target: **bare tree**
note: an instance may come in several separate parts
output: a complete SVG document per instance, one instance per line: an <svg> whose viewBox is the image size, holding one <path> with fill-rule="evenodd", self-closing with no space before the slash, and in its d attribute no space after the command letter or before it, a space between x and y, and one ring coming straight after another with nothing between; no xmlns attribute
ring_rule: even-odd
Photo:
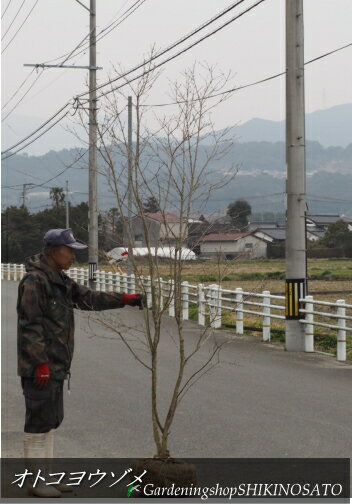
<svg viewBox="0 0 352 504"><path fill-rule="evenodd" d="M119 89L111 92L102 106L105 116L99 127L99 151L104 162L101 170L115 196L120 214L126 216L128 177L132 177L133 215L132 221L124 218L124 246L134 245L137 228L148 251L146 266L132 256L133 270L140 287L150 298L150 308L144 310L144 329L132 334L125 330L116 329L116 323L104 317L99 318L99 322L117 334L137 361L151 373L151 401L153 434L158 457L163 458L169 456L168 441L170 430L178 405L190 387L216 364L220 349L226 342L219 343L214 339L210 316L208 323L191 346L184 338L182 275L184 266L183 253L188 236L188 225L193 216L203 212L210 195L217 189L228 183L236 173L235 166L224 166L223 173L214 174L212 162L223 158L231 146L228 136L228 128L216 133L211 118L211 111L230 95L221 93L231 77L205 65L196 65L182 74L179 81L171 84L170 98L173 103L168 111L160 113L162 109L152 109L145 105L149 92L156 83L159 76L148 63L142 77L129 86L129 94L133 95L135 124L132 162L132 173L128 173L128 147L126 125L122 113L128 98ZM164 329L165 313L171 303L174 307L176 338L174 342L177 350L174 354L177 372L166 410L162 412L157 392L159 371L158 350L162 333ZM207 342L213 343L211 349L201 365L189 374L185 373L188 363ZM169 251L167 283L161 281L159 250ZM144 211L145 203L151 197L158 201L160 209L154 222ZM157 125L152 132L148 124L151 120ZM150 279L146 285L144 275L146 269Z"/></svg>

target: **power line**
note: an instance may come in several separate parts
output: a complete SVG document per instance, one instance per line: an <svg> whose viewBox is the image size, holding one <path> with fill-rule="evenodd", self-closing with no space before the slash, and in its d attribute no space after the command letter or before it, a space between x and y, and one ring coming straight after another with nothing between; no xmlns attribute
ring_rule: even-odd
<svg viewBox="0 0 352 504"><path fill-rule="evenodd" d="M244 1L245 0L237 0L236 2L226 9L220 13L203 24L195 30L178 41L176 43L160 52L149 60L152 61L156 58L175 47L195 34L202 29L221 17ZM47 124L63 110L67 106L69 102L57 112L57 113L45 122L42 126L26 137L14 145L2 152L3 155L8 152L32 136ZM206 38L215 33L236 19L232 19L227 23L198 41L188 48L182 51L178 54L167 60L158 65L164 64L171 59L172 59L181 54L195 45ZM142 67L146 62L144 63L135 67L123 75L104 84L97 87L96 86L96 90L101 89L102 87L122 78L131 73L137 69ZM258 2L245 11L241 13L238 17L242 16L246 12L254 7L265 0L260 0ZM75 98L77 98L85 95L88 93L82 93ZM125 82L121 87L128 84L133 81ZM135 80L140 77L137 77L132 80ZM147 73L149 72L144 72L143 75ZM15 151L19 153L19 150ZM7 156L5 159L11 156ZM8 117L9 113L5 118ZM35 84L33 83L31 87ZM108 91L112 92L113 90Z"/></svg>
<svg viewBox="0 0 352 504"><path fill-rule="evenodd" d="M305 63L305 65L309 64L325 57L342 50L348 47L352 46L352 43L349 43L336 49L328 52L313 59L312 59Z"/></svg>
<svg viewBox="0 0 352 504"><path fill-rule="evenodd" d="M2 37L1 40L2 41L12 26L17 17L23 6L25 2L25 0L23 0L21 5L20 6L13 19L9 26Z"/></svg>
<svg viewBox="0 0 352 504"><path fill-rule="evenodd" d="M122 85L98 96L98 99L130 83L180 55L199 43L212 35L237 18L236 16L216 30L210 33L187 48L157 65L151 69L124 83ZM283 72L276 74L258 81L225 91L208 97L209 98L222 95L236 91L262 83L276 78L285 74L287 72ZM2 153L3 154L7 153L13 148L32 136L61 112L69 103L68 101L60 110L40 127L32 133L7 150ZM351 46L352 42L336 49L323 54L313 59L306 62L305 65L309 64ZM115 79L103 84L107 85L115 81L124 77L141 66L138 66ZM241 13L240 16L241 16L265 0L260 0L260 1ZM170 103L149 105L152 106L165 106L177 104L183 102L174 102ZM84 93L75 97L77 98L82 96L88 93ZM95 89L101 89L102 85ZM27 146L34 142L31 142L26 145Z"/></svg>
<svg viewBox="0 0 352 504"><path fill-rule="evenodd" d="M13 0L9 0L9 1L4 11L1 16L1 19L3 19L3 18L6 13L6 12L12 1Z"/></svg>
<svg viewBox="0 0 352 504"><path fill-rule="evenodd" d="M112 28L115 28L119 25L147 0L137 0L133 5L122 14L119 18L102 30L101 30L100 34L105 31L122 18L123 18L117 25ZM33 87L43 73L44 69L37 77L26 92L21 98L2 120L2 122L6 120L9 115L14 111ZM34 68L32 71L22 83L20 86L4 106L3 109L10 102L23 86L30 76L34 70ZM78 47L79 48L86 38L89 37L90 33L84 37L84 38L78 45L74 50L66 54L70 55L62 62L62 66L71 56ZM32 133L24 139L11 147L2 152L2 154L7 152L21 143L34 134L39 130L37 129ZM48 122L58 114L56 114L43 124L41 128L45 126ZM61 57L51 61L54 61L62 58ZM62 109L61 109L56 113L60 113ZM111 30L104 35L105 37ZM79 53L74 56L76 56L81 53ZM52 82L54 82L58 79L56 79ZM126 16L124 15L129 14Z"/></svg>
<svg viewBox="0 0 352 504"><path fill-rule="evenodd" d="M150 63L161 56L173 49L193 36L205 28L219 19L239 5L246 0L238 0L227 8L208 20L204 23L177 41L158 52L153 56L147 60L137 65L123 74L100 85L95 89L98 90L119 80L125 77L138 69L143 68L146 64ZM224 27L231 22L236 20L232 18L227 24L223 25L215 31L210 33L206 38L215 33ZM87 94L87 92L77 95L78 98L83 96ZM201 42L204 39L200 39L197 43ZM260 3L265 0L260 0L259 4ZM250 8L250 9L256 6L256 4ZM190 48L194 46L192 45Z"/></svg>
<svg viewBox="0 0 352 504"><path fill-rule="evenodd" d="M20 104L42 75L44 71L44 69L42 69L41 73L38 74L35 79L27 90L22 96L16 103L8 113L2 118L1 122L4 122ZM23 85L25 81L24 81L21 86Z"/></svg>
<svg viewBox="0 0 352 504"><path fill-rule="evenodd" d="M30 145L34 142L40 138L57 124L65 117L68 115L69 111L67 111L52 124L39 135L21 147L15 151L2 158L2 160L5 160L11 157L21 151L26 147ZM55 114L58 115L58 114L59 113Z"/></svg>
<svg viewBox="0 0 352 504"><path fill-rule="evenodd" d="M112 28L114 29L122 23L126 19L147 0L138 0L118 18L109 25L101 30L97 35L97 42L106 36L111 30L105 34L100 37L101 34L110 28L112 24L116 23L132 9L136 4L140 4L131 12L115 26ZM90 48L90 44L89 44L76 54L73 54L84 42L90 35L89 32L81 41L74 50L66 53L62 55L51 60L44 61L44 64L54 62L63 58L67 57L66 61L72 57L81 54L85 52Z"/></svg>
<svg viewBox="0 0 352 504"><path fill-rule="evenodd" d="M111 93L146 75L188 51L200 43L207 39L233 22L249 11L256 7L260 4L266 0L258 0L256 3L239 14L235 16L225 23L219 27L198 40L189 46L163 61L152 68L147 70L142 73L119 86L111 89L105 92L100 94L97 98L98 99ZM118 79L115 79L110 82L112 82ZM83 95L78 95L80 98ZM122 78L123 76L118 77Z"/></svg>
<svg viewBox="0 0 352 504"><path fill-rule="evenodd" d="M15 38L27 20L36 6L39 0L36 0L35 4L34 4L26 17L22 23L13 36L5 47L2 51L1 53L3 54L3 53Z"/></svg>
<svg viewBox="0 0 352 504"><path fill-rule="evenodd" d="M207 96L207 99L216 97L230 93L234 92L266 82L277 78L286 74L286 70L282 72L278 73L257 81L237 87L221 92L211 95ZM348 47L352 46L352 43L349 43L336 49L328 52L310 60L304 63L305 66L323 58L342 50ZM145 107L160 107L181 104L188 102L186 101L177 101L173 102L157 104L145 104L139 105ZM202 98L197 98L188 101L198 101Z"/></svg>
<svg viewBox="0 0 352 504"><path fill-rule="evenodd" d="M5 154L13 149L28 139L36 133L40 131L42 129L66 108L70 103L71 102L67 102L64 106L59 109L56 113L43 123L38 128L21 140L4 151L2 151L2 154Z"/></svg>
<svg viewBox="0 0 352 504"><path fill-rule="evenodd" d="M2 106L1 110L3 110L17 94L27 81L35 70L35 68L33 68L24 80L17 89L12 95L6 103Z"/></svg>
<svg viewBox="0 0 352 504"><path fill-rule="evenodd" d="M32 184L33 189L34 188L39 187L45 187L45 183L46 184L57 178L67 171L69 169L72 167L81 160L88 151L88 149L85 149L83 153L74 161L69 165L64 167L64 169L54 176L40 184ZM4 186L1 188L6 189L14 189L17 187L21 187L24 185L22 184L15 184L17 185L8 186ZM27 174L23 172L25 176L26 175L36 178L32 175ZM49 188L51 187L46 187Z"/></svg>

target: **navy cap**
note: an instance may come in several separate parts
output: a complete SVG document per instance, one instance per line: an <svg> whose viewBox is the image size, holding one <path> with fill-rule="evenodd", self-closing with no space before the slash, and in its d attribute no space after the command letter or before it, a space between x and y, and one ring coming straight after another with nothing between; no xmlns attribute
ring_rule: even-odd
<svg viewBox="0 0 352 504"><path fill-rule="evenodd" d="M64 245L74 249L84 249L88 246L79 242L74 238L73 233L71 228L66 229L52 229L48 231L45 235L43 240L45 245L49 245L56 246Z"/></svg>

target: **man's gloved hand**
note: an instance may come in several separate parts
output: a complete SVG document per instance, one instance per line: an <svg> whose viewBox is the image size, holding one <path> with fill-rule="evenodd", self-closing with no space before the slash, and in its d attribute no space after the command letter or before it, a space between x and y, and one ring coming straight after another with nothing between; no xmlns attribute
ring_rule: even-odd
<svg viewBox="0 0 352 504"><path fill-rule="evenodd" d="M142 310L142 308L147 306L147 300L145 295L138 293L136 294L123 294L123 301L125 305L134 306L139 306Z"/></svg>
<svg viewBox="0 0 352 504"><path fill-rule="evenodd" d="M37 365L35 372L35 383L39 386L43 386L47 385L50 377L50 372L49 367L47 363Z"/></svg>

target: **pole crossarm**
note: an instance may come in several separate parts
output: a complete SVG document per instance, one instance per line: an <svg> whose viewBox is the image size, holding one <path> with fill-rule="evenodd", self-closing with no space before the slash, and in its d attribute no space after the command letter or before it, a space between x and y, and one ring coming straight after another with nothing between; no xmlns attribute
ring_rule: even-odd
<svg viewBox="0 0 352 504"><path fill-rule="evenodd" d="M23 65L27 67L44 68L67 68L76 69L97 70L101 70L104 68L102 67L90 66L70 65L64 65L56 64L58 65L50 64L43 64L40 63L36 64L25 64Z"/></svg>

